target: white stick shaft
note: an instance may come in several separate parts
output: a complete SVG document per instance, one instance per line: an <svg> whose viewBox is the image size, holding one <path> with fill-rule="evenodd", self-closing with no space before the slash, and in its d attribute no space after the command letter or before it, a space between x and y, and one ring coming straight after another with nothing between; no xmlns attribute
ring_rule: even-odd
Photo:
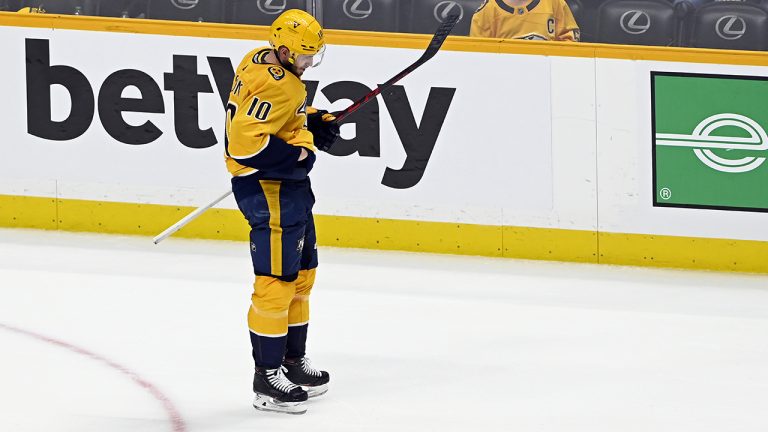
<svg viewBox="0 0 768 432"><path fill-rule="evenodd" d="M179 230L191 221L210 208L214 206L227 197L233 192L229 189L228 191L208 204L198 208L188 215L152 239L155 245L156 244L170 236Z"/></svg>

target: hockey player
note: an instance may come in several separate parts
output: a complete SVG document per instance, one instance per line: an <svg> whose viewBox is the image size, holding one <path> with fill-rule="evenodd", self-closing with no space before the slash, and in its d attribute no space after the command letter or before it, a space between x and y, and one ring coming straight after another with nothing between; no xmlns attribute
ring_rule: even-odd
<svg viewBox="0 0 768 432"><path fill-rule="evenodd" d="M339 128L331 114L306 107L306 89L300 78L306 69L320 64L325 48L322 27L309 13L296 9L283 12L273 23L270 30L270 47L258 48L247 54L237 68L227 107L225 151L226 166L231 174L234 195L240 209L250 225L250 249L255 276L254 289L248 319L255 369L253 388L255 394L254 407L263 410L300 414L305 412L304 400L327 392L329 373L312 368L305 354L309 315L309 298L318 264L315 229L312 211L314 200L308 175L316 161L315 150L326 151L339 136Z"/></svg>
<svg viewBox="0 0 768 432"><path fill-rule="evenodd" d="M580 31L571 11L565 0L485 0L473 16L471 25L470 36L510 39L576 41L580 41Z"/></svg>

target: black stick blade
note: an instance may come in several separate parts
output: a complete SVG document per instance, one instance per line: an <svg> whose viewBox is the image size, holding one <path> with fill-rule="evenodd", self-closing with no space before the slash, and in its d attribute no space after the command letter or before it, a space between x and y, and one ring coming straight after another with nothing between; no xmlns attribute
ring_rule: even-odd
<svg viewBox="0 0 768 432"><path fill-rule="evenodd" d="M458 21L460 17L459 13L455 13L448 16L444 22L439 26L434 35L427 49L426 54L431 52L433 56L440 48L448 36L451 32L453 28Z"/></svg>

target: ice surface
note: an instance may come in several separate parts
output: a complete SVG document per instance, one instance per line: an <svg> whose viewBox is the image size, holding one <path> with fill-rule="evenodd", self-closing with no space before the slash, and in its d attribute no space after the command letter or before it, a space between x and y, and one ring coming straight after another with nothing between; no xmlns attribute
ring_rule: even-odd
<svg viewBox="0 0 768 432"><path fill-rule="evenodd" d="M314 365L331 371L330 393L309 403L308 414L295 416L257 412L250 406L252 369L246 319L252 280L247 244L170 239L156 246L149 238L0 229L0 431L215 431L335 431L400 431L705 432L768 431L768 277L764 276L322 248L317 282L313 294L309 350Z"/></svg>

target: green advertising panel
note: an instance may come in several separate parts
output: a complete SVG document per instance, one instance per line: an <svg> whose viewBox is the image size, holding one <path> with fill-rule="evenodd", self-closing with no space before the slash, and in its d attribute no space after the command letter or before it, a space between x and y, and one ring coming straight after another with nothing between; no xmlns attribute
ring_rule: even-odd
<svg viewBox="0 0 768 432"><path fill-rule="evenodd" d="M768 126L768 78L759 77L688 74L679 73L651 72L653 137L654 206L669 207L681 207L768 212Z"/></svg>

